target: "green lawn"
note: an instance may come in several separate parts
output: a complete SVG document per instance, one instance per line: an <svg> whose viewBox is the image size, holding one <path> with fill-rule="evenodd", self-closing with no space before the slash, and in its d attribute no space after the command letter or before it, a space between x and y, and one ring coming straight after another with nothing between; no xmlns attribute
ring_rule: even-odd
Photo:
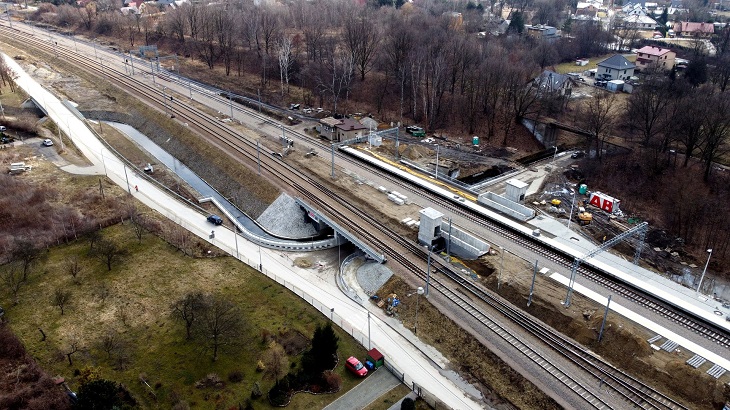
<svg viewBox="0 0 730 410"><path fill-rule="evenodd" d="M259 381L265 394L274 382L256 371L256 365L266 347L263 334L279 335L293 329L311 338L314 328L327 320L324 316L291 292L245 265L230 257L193 259L186 257L156 236L147 233L139 244L129 224L107 228L103 233L130 253L109 272L101 261L88 255L89 242L85 240L43 251L42 261L35 265L30 281L20 292L20 305L12 306L12 296L4 286L0 291L0 302L13 329L40 364L52 374L64 376L73 390L79 387L74 371L96 366L102 377L122 383L130 390L143 408L171 408L176 401L183 400L193 408L228 408L246 403L254 382ZM212 354L195 343L185 341L184 326L170 318L170 304L194 289L209 293L219 292L236 301L243 313L246 327L237 344L226 348L215 363L211 360ZM343 387L339 394L321 395L297 394L289 408L319 409L359 382L340 365L336 369L343 379ZM99 340L108 331L117 331L126 348L129 362L122 368L99 347ZM366 350L344 332L335 327L340 339L340 360L352 354L363 357ZM72 291L72 302L62 317L58 307L52 305L53 293L58 287ZM226 384L221 388L195 388L194 383L211 373L216 373ZM80 258L83 269L75 282L63 266L72 257ZM75 338L82 349L73 355L74 364L70 367L64 355ZM244 380L238 383L228 382L228 375L235 371L243 372ZM255 408L271 408L265 397L254 402ZM152 387L151 390L139 381L141 373ZM39 327L46 333L47 339L42 342ZM296 355L289 362L299 363ZM102 299L103 288L109 295Z"/></svg>

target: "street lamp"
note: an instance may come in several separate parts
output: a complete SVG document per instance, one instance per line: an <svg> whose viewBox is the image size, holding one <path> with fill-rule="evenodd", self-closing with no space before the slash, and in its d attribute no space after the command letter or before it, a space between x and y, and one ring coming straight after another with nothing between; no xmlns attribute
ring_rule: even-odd
<svg viewBox="0 0 730 410"><path fill-rule="evenodd" d="M577 191L573 190L573 196L571 204L571 208L569 217L568 226L567 225L568 230L570 229L570 225L571 225L573 209L574 209L575 199L576 192Z"/></svg>
<svg viewBox="0 0 730 410"><path fill-rule="evenodd" d="M554 154L553 159L551 163L551 169L554 165L554 164L557 154L558 148L557 146L553 146L554 150Z"/></svg>
<svg viewBox="0 0 730 410"><path fill-rule="evenodd" d="M416 310L414 324L414 334L417 334L418 314L419 310L419 305L420 295L422 295L426 292L424 288L419 286L416 290L417 297L416 306ZM410 296L414 293L411 293L406 296Z"/></svg>
<svg viewBox="0 0 730 410"><path fill-rule="evenodd" d="M696 292L699 292L705 275L707 270L712 253L712 249L707 249L708 255L708 257L704 268L698 285Z"/></svg>
<svg viewBox="0 0 730 410"><path fill-rule="evenodd" d="M503 262L504 258L505 248L499 246L501 256L500 265L500 269L498 275L498 283L497 290L499 290L500 289L502 272L503 268Z"/></svg>

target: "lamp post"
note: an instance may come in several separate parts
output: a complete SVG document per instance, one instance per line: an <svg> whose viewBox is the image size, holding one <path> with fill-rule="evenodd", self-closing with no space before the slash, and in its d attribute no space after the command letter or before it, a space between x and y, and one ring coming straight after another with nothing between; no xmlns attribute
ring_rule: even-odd
<svg viewBox="0 0 730 410"><path fill-rule="evenodd" d="M427 281L426 283L425 294L427 298L429 295L430 280L431 268L431 247L429 244L428 248L428 252L427 273Z"/></svg>
<svg viewBox="0 0 730 410"><path fill-rule="evenodd" d="M698 285L696 292L699 292L705 275L707 270L712 253L712 249L707 249L708 255L708 257L704 268Z"/></svg>
<svg viewBox="0 0 730 410"><path fill-rule="evenodd" d="M498 275L498 281L497 290L499 290L501 285L501 279L503 267L504 254L506 250L502 247L500 245L500 252L501 256L500 261L500 269Z"/></svg>
<svg viewBox="0 0 730 410"><path fill-rule="evenodd" d="M424 288L422 287L418 287L416 291L417 295L416 309L414 325L414 334L417 334L418 314L419 310L419 305L420 295L424 294L425 292Z"/></svg>
<svg viewBox="0 0 730 410"><path fill-rule="evenodd" d="M572 219L572 215L574 207L575 199L575 190L574 190L571 204L571 208L569 218L568 225L567 227L569 231L570 227Z"/></svg>
<svg viewBox="0 0 730 410"><path fill-rule="evenodd" d="M558 147L556 146L554 146L554 154L553 159L551 163L551 169L554 165L554 164L556 157L558 149Z"/></svg>

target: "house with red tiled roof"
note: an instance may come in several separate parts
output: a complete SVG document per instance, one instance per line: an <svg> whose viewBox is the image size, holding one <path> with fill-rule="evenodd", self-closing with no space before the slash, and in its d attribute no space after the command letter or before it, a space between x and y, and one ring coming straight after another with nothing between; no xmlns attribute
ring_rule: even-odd
<svg viewBox="0 0 730 410"><path fill-rule="evenodd" d="M707 38L711 37L714 33L714 25L711 23L684 22L678 22L674 24L674 31L678 37L692 37Z"/></svg>
<svg viewBox="0 0 730 410"><path fill-rule="evenodd" d="M669 49L665 49L657 46L645 46L637 51L636 68L637 70L642 71L652 67L664 70L670 70L674 67L676 55L677 54Z"/></svg>

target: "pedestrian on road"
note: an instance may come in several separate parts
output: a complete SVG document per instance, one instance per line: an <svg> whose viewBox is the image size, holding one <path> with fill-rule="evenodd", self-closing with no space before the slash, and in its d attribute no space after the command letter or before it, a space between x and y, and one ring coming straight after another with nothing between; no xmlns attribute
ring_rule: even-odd
<svg viewBox="0 0 730 410"><path fill-rule="evenodd" d="M139 186L135 185L135 189L138 193L139 189L138 191L138 187Z"/></svg>

